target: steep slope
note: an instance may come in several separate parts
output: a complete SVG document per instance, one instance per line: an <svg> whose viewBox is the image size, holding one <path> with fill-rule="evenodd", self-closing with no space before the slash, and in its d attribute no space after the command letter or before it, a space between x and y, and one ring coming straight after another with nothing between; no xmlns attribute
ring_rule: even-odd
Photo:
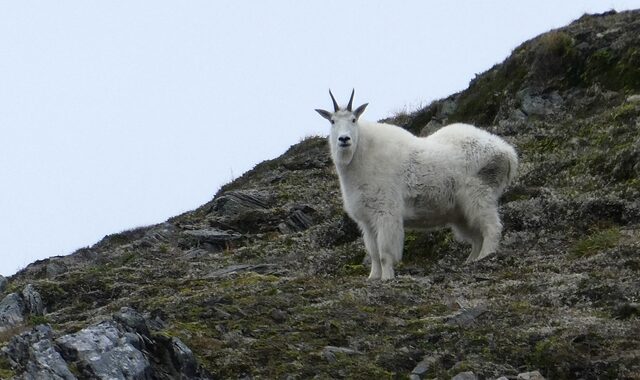
<svg viewBox="0 0 640 380"><path fill-rule="evenodd" d="M509 58L474 79L468 89L409 114L387 119L420 135L455 121L471 122L507 138L521 153L521 172L502 200L501 212L505 227L502 247L494 257L473 265L463 264L470 248L454 242L448 230L425 234L407 233L404 260L397 279L388 283L366 282L365 252L356 227L342 212L339 188L324 138L310 138L294 146L279 158L262 163L218 192L211 202L161 224L108 236L96 245L70 255L36 262L11 278L1 294L22 317L0 329L0 377L27 376L35 372L33 342L74 376L87 379L97 373L73 348L76 341L97 331L112 334L117 350L139 351L148 364L137 378L201 377L206 378L447 378L470 370L480 378L494 378L537 370L548 378L640 378L640 255L640 11L584 16L568 26L542 35L517 47Z"/></svg>

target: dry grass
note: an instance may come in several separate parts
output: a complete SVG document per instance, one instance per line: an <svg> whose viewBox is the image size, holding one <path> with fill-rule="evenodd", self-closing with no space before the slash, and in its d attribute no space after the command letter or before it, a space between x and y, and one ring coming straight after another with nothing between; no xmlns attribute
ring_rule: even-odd
<svg viewBox="0 0 640 380"><path fill-rule="evenodd" d="M24 332L28 330L29 330L29 326L23 325L25 324L21 324L19 325L10 327L4 330L0 331L0 346L1 346L9 342L11 338Z"/></svg>

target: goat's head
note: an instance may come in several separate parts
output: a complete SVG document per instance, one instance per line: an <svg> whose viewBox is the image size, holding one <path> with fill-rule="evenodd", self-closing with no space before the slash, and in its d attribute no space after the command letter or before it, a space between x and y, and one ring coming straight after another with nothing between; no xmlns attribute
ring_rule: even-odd
<svg viewBox="0 0 640 380"><path fill-rule="evenodd" d="M331 91L329 91L334 107L334 112L330 112L322 109L315 109L320 115L331 122L332 126L330 136L330 144L333 158L336 163L348 165L351 161L356 150L358 141L358 121L360 116L364 111L368 103L364 104L352 111L353 99L355 91L353 89L348 105L344 108L339 107Z"/></svg>

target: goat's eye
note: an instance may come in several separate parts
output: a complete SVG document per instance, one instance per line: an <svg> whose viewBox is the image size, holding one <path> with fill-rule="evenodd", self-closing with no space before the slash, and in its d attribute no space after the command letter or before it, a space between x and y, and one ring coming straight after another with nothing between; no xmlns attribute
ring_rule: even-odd
<svg viewBox="0 0 640 380"><path fill-rule="evenodd" d="M354 124L356 122L356 118L353 118L352 121Z"/></svg>
<svg viewBox="0 0 640 380"><path fill-rule="evenodd" d="M331 124L335 124L335 120L331 120Z"/></svg>

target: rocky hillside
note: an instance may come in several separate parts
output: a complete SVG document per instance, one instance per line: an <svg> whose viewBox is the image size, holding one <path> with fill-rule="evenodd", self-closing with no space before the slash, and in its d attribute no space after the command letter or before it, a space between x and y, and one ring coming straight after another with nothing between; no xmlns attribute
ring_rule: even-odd
<svg viewBox="0 0 640 380"><path fill-rule="evenodd" d="M502 199L501 213L505 227L502 247L495 256L474 265L463 264L470 247L454 242L449 231L405 235L405 258L394 281L366 282L365 252L357 229L342 211L338 185L325 138L310 138L292 147L279 158L264 162L220 190L210 203L160 224L108 236L91 248L33 263L7 280L0 278L0 377L30 379L108 378L113 379L185 378L298 379L316 378L381 379L474 378L629 379L640 377L640 11L584 16L568 26L542 35L518 46L509 58L472 80L468 89L409 114L396 115L388 120L423 135L454 121L471 122L502 136L517 147L521 157L520 175Z"/></svg>

